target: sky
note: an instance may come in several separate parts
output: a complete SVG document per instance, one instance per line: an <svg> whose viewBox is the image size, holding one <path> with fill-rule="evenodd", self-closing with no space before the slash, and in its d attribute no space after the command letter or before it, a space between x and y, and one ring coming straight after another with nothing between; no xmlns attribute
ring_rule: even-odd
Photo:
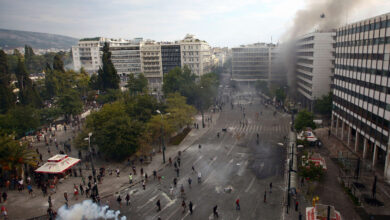
<svg viewBox="0 0 390 220"><path fill-rule="evenodd" d="M137 37L159 41L171 41L183 39L186 33L194 34L198 38L206 41L212 46L226 46L230 47L259 42L271 42L276 43L280 41L291 26L296 12L305 8L308 2L325 0L63 0L62 0L0 0L0 28L59 34L78 38L93 37L99 36L103 37L131 39ZM351 22L377 15L390 12L390 0L370 0L357 11L346 13L346 22Z"/></svg>

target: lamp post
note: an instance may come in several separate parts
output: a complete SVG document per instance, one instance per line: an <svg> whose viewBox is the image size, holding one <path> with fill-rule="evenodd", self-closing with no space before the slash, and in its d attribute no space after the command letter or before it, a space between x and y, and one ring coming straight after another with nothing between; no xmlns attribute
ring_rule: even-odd
<svg viewBox="0 0 390 220"><path fill-rule="evenodd" d="M163 122L163 114L158 110L156 110L157 113L161 115L161 121L162 119L161 128L161 142L163 157L163 162L165 165L165 148L164 137ZM167 113L167 115L170 115L170 113Z"/></svg>
<svg viewBox="0 0 390 220"><path fill-rule="evenodd" d="M85 140L87 139L88 141L89 151L89 152L91 163L92 172L94 180L95 185L94 186L96 195L94 195L94 191L92 189L91 197L92 195L96 196L100 195L98 193L98 188L96 182L96 172L93 161L91 148L90 139L92 135L92 132L91 132L89 133L88 134L88 139L86 138Z"/></svg>

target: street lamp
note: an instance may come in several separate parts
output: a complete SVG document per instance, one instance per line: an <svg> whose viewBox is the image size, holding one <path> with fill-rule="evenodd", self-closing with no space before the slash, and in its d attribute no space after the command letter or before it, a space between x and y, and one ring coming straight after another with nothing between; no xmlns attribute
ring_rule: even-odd
<svg viewBox="0 0 390 220"><path fill-rule="evenodd" d="M89 152L91 162L92 172L94 180L95 186L93 187L97 190L95 190L96 195L94 195L94 192L92 189L92 193L91 197L92 195L94 196L98 196L99 194L98 195L98 190L96 182L96 170L95 170L93 161L91 148L90 139L92 135L92 132L89 132L88 134L88 138L83 139L86 140L88 140Z"/></svg>
<svg viewBox="0 0 390 220"><path fill-rule="evenodd" d="M163 114L159 111L161 110L156 110L157 113L161 115L161 122L162 120L161 127L161 142L163 157L163 162L165 165L165 148L164 137L163 122ZM165 114L168 115L170 115L170 113Z"/></svg>

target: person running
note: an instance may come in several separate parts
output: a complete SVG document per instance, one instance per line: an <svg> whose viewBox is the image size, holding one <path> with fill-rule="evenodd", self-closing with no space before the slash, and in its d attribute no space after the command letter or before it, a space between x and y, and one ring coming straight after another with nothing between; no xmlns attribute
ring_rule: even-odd
<svg viewBox="0 0 390 220"><path fill-rule="evenodd" d="M189 204L189 208L190 214L191 216L193 212L193 204L190 200Z"/></svg>
<svg viewBox="0 0 390 220"><path fill-rule="evenodd" d="M128 192L125 198L126 202L127 207L128 205L129 207L130 195Z"/></svg>
<svg viewBox="0 0 390 220"><path fill-rule="evenodd" d="M236 210L240 210L240 202L239 198L237 198L236 203Z"/></svg>
<svg viewBox="0 0 390 220"><path fill-rule="evenodd" d="M214 217L218 217L217 218L219 217L217 209L218 207L216 204L213 209L213 213Z"/></svg>
<svg viewBox="0 0 390 220"><path fill-rule="evenodd" d="M161 207L160 200L161 199L157 200L156 204L157 208L158 213L160 210L161 212Z"/></svg>

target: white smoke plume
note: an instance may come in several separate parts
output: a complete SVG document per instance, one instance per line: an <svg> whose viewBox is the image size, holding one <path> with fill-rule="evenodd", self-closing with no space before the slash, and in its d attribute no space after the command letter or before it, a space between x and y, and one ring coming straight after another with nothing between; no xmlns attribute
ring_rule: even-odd
<svg viewBox="0 0 390 220"><path fill-rule="evenodd" d="M291 28L289 28L283 36L283 41L292 40L302 35L316 30L320 30L325 31L337 28L346 23L349 15L353 14L362 7L364 2L365 6L373 0L306 0L305 8L296 12Z"/></svg>
<svg viewBox="0 0 390 220"><path fill-rule="evenodd" d="M76 204L68 208L67 210L66 206L63 206L58 210L57 215L57 220L90 220L105 219L126 220L126 216L119 217L120 211L118 210L110 210L108 206L100 206L94 203L90 200L86 200L81 203Z"/></svg>

